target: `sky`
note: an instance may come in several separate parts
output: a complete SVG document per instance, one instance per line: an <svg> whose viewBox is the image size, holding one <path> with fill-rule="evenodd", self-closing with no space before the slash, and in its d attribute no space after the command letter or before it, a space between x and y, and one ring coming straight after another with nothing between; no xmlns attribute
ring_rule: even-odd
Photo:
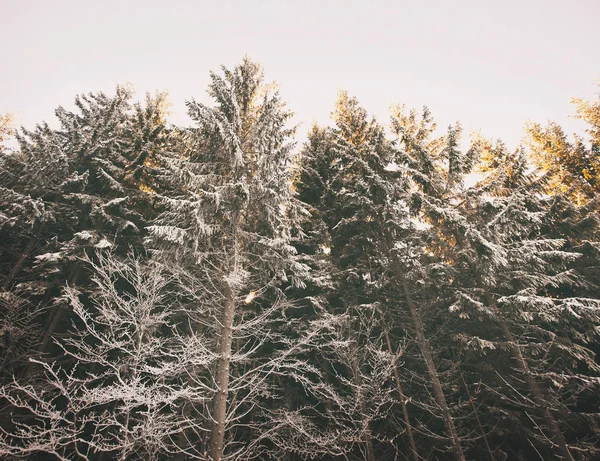
<svg viewBox="0 0 600 461"><path fill-rule="evenodd" d="M600 48L597 35L600 0L443 1L263 0L232 1L134 0L0 0L0 38L3 50L0 78L0 113L13 112L17 123L29 129L42 120L54 125L54 109L60 105L71 109L74 95L92 91L113 92L117 84L132 83L141 99L147 91L167 90L172 104L172 122L189 125L184 102L191 98L208 104L210 100L206 93L210 72L237 65L246 54L264 65L266 79L279 83L281 95L295 115L301 139L314 123L327 124L338 91L342 89L357 97L363 106L380 121L387 124L390 104L404 104L417 109L427 104L441 129L459 119L467 134L478 129L486 137L502 138L511 149L519 143L526 120L541 122L553 120L563 125L568 132L582 132L585 126L574 118L570 98L598 99L600 87Z"/></svg>

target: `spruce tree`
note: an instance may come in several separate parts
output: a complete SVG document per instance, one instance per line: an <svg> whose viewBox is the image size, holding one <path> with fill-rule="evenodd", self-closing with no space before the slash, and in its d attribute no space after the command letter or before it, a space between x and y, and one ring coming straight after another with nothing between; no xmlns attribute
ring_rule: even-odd
<svg viewBox="0 0 600 461"><path fill-rule="evenodd" d="M146 221L154 213L152 188L158 179L150 179L151 171L156 169L155 156L168 142L169 135L165 128L165 96L160 94L154 98L148 97L145 106L131 103L132 91L120 86L113 97L102 93L83 95L75 99L77 111L71 112L60 107L55 111L59 121L58 130L43 123L31 131L23 129L17 137L19 142L18 151L2 154L0 169L5 189L2 204L2 231L10 247L5 249L2 287L45 307L56 306L43 316L44 323L39 346L40 353L47 351L55 331L62 323L63 311L55 302L65 279L72 283L85 284L84 267L78 266L77 259L87 253L91 255L95 247L117 246L123 255L132 246L140 247Z"/></svg>
<svg viewBox="0 0 600 461"><path fill-rule="evenodd" d="M398 143L395 152L394 163L403 174L400 201L401 206L395 218L396 230L389 242L393 244L390 263L393 268L396 280L409 311L416 342L423 357L434 395L455 459L466 459L448 399L448 390L443 387L431 342L427 335L427 326L435 323L424 319L436 317L431 315L432 299L438 293L438 285L429 278L445 274L444 264L436 253L431 251L434 230L426 226L416 227L423 221L422 208L428 197L438 198L446 193L451 194L461 189L462 157L457 149L460 126L450 128L448 138L434 136L436 126L428 109L424 108L421 116L414 110L408 111L403 107L395 107L392 112L391 127ZM451 174L446 177L440 173L439 164L443 160L449 165ZM427 293L427 287L432 293Z"/></svg>
<svg viewBox="0 0 600 461"><path fill-rule="evenodd" d="M585 101L579 98L572 101L576 106L576 118L585 121L589 127L586 129L588 140L581 136L573 135L573 141L569 140L562 127L554 122L550 122L544 127L538 123L532 123L527 126L527 136L530 149L530 155L536 167L547 175L549 179L546 191L552 194L557 193L565 193L578 204L582 205L589 200L597 197L600 189L600 102Z"/></svg>
<svg viewBox="0 0 600 461"><path fill-rule="evenodd" d="M395 341L402 343L404 333L416 331L420 349L426 360L426 370L436 391L436 401L442 413L443 421L452 428L454 424L447 405L443 399L443 392L426 338L422 321L407 284L402 282L406 270L412 271L415 266L414 226L411 222L408 207L411 202L406 175L398 169L396 151L385 135L383 128L368 116L355 99L342 92L337 102L334 114L335 127L328 130L313 130L307 147L309 151L301 176L302 182L298 187L304 199L310 201L310 209L327 227L327 232L321 235L330 235L330 243L320 245L329 250L334 268L329 270L333 277L333 291L329 293L330 316L336 309L342 313L347 309L360 311L361 306L378 306L378 326L382 340L378 345L392 357L397 357ZM414 458L418 456L405 393L401 381L402 372L396 363L387 385L392 386L402 414L403 427L407 435L407 447ZM398 295L405 301L400 305L408 307L411 328L397 323L407 318L397 304ZM455 432L450 431L456 456L462 456L461 447ZM411 248L405 260L400 248ZM386 449L384 444L374 448L375 452ZM376 456L367 450L365 456ZM358 330L353 333L359 337L362 333ZM364 443L368 447L370 443L365 439Z"/></svg>
<svg viewBox="0 0 600 461"><path fill-rule="evenodd" d="M564 434L568 427L560 426L561 421L569 425L568 394L559 395L568 387L552 376L555 372L567 382L578 381L583 365L594 377L597 372L592 351L574 338L597 323L598 317L587 314L583 317L589 323L578 332L569 318L569 312L582 319L576 311L586 311L594 300L560 294L567 286L577 291L583 280L569 267L580 257L574 251L565 251L565 234L558 238L543 233L543 223L548 212L548 205L539 193L546 180L527 172L527 163L522 149L510 155L499 144L492 155L488 152L480 152L482 170L488 172L485 180L459 200L428 197L423 206L424 213L445 242L445 258L453 267L452 289L456 294L456 301L449 309L464 320L454 326L462 329L454 338L485 355L503 360L501 350L509 353L514 369L496 365L497 379L492 372L489 388L506 389L500 399L521 401L522 409L534 425L534 429L524 429L521 435L527 434L534 452L554 451L563 459L574 459ZM524 395L529 395L529 400L520 400ZM500 419L510 418L510 411ZM484 384L487 377L479 377ZM524 389L517 391L524 383Z"/></svg>
<svg viewBox="0 0 600 461"><path fill-rule="evenodd" d="M182 277L191 283L190 293L196 306L196 314L190 321L194 329L208 340L213 354L211 362L202 367L191 378L205 388L211 404L203 409L204 427L209 440L199 440L195 453L217 461L241 448L233 428L244 415L256 416L255 409L259 394L268 395L269 380L265 377L275 368L273 358L261 357L264 348L271 349L274 356L278 355L275 336L269 330L275 313L283 311L287 301L278 286L289 279L294 284L302 283L293 272L304 269L291 258L294 250L290 244L290 216L294 207L290 188L291 144L289 140L294 130L285 127L291 115L285 108L277 92L264 83L262 70L259 65L246 58L232 70L222 69L223 75L212 74L208 92L215 102L213 108L194 101L188 103L189 115L197 125L188 132L189 148L181 155L164 158L169 180L178 187L172 195L162 197L164 211L149 229L157 244L158 254L175 267ZM244 442L248 450L261 447L250 447Z"/></svg>

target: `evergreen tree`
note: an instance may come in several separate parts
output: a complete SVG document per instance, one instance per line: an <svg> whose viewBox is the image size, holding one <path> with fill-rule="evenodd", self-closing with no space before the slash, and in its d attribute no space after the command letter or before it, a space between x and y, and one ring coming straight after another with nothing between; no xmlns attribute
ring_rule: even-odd
<svg viewBox="0 0 600 461"><path fill-rule="evenodd" d="M337 102L334 114L335 128L328 130L313 129L307 148L308 153L303 167L299 189L302 198L309 201L309 209L325 223L331 243L320 243L323 248L331 249L331 258L335 268L329 269L334 281L333 290L328 296L333 312L350 308L349 312L360 312L360 306L379 306L378 328L383 339L379 344L392 357L397 357L392 342L402 341L406 328L396 322L408 320L393 301L400 296L406 303L412 323L410 332L416 331L419 347L426 360L426 368L436 392L436 401L441 410L445 423L453 427L453 421L445 401L431 352L428 347L421 318L406 283L402 284L406 268L414 267L415 254L409 251L410 259L405 261L398 248L412 248L411 234L415 230L408 213L409 198L407 181L395 162L398 158L382 127L367 117L366 111L359 106L355 99L342 92ZM393 386L402 411L402 420L408 441L407 445L414 458L418 456L399 369L397 363L387 385ZM456 456L463 456L455 431L453 442ZM374 458L376 453L367 450L365 456ZM373 451L385 450L385 445L381 445ZM367 447L373 442L364 441ZM363 335L359 330L354 335Z"/></svg>
<svg viewBox="0 0 600 461"><path fill-rule="evenodd" d="M395 107L392 112L391 128L399 143L395 153L394 163L404 175L399 209L394 219L397 227L389 240L391 261L396 281L408 308L417 345L423 357L433 392L455 459L465 459L462 446L447 395L449 390L443 388L439 366L435 361L434 350L428 337L426 327L436 325L428 317L436 319L430 308L436 305L432 301L440 293L435 278L445 275L444 263L431 248L434 240L433 229L421 225L420 231L417 227L423 219L423 205L430 197L435 200L446 193L451 194L461 190L462 156L457 148L460 126L450 127L447 139L433 136L436 126L428 109L424 108L420 117L414 109L407 112L404 107ZM439 164L444 161L449 168L447 176L443 174Z"/></svg>
<svg viewBox="0 0 600 461"><path fill-rule="evenodd" d="M2 197L2 230L8 244L5 248L2 286L13 293L45 308L56 305L41 317L44 324L39 345L40 352L47 352L54 333L64 322L60 303L55 303L65 279L72 283L85 284L85 268L78 265L77 258L87 253L93 254L94 247L118 246L123 254L132 245L139 249L146 220L153 214L152 188L158 179L149 179L156 167L152 160L168 141L165 125L165 97L160 94L155 98L147 97L146 106L130 103L132 92L119 86L113 98L102 93L85 95L76 99L77 112L70 112L60 107L56 111L60 124L60 129L52 129L46 124L38 125L34 131L23 130L19 136L19 150L1 155L0 170L5 188Z"/></svg>
<svg viewBox="0 0 600 461"><path fill-rule="evenodd" d="M537 167L550 177L547 188L548 193L567 193L576 203L580 205L598 196L600 188L600 101L592 102L574 98L573 103L577 105L576 117L588 123L587 133L589 137L589 143L583 137L575 135L573 141L569 141L563 129L557 124L551 121L545 128L535 122L527 127L528 139L531 151L531 157Z"/></svg>
<svg viewBox="0 0 600 461"><path fill-rule="evenodd" d="M439 135L430 112L393 107L390 133L344 91L335 103L332 127L313 126L299 155L295 156L290 116L274 85L265 84L261 67L246 57L238 67L211 74L211 105L188 101L191 129L168 125L166 96L159 93L135 104L131 89L118 86L115 94L91 93L76 98L74 111L57 108L58 128L44 123L18 133L14 149L3 144L13 133L10 116L0 116L0 399L0 457L28 459L176 459L180 460L317 459L375 460L554 459L590 461L600 457L600 327L599 102L576 100L578 118L589 124L586 135L569 139L558 124L528 126L529 147L509 151L503 143L475 136L468 151L460 150L462 128L458 122ZM479 179L472 187L464 179L475 172Z"/></svg>
<svg viewBox="0 0 600 461"><path fill-rule="evenodd" d="M199 417L205 420L203 429L209 435L208 440L198 442L196 453L216 461L239 450L260 448L235 439L240 435L235 429L245 414L255 418L258 395L269 395L267 376L276 368L274 358L262 355L269 349L274 356L286 353L278 350L277 331L272 323L275 313L284 311L287 304L278 285L292 277L292 284L301 284L293 270L304 270L291 257L295 249L289 245L290 231L289 215L293 212L289 177L291 164L289 139L293 131L285 126L291 115L285 108L277 93L264 83L261 67L247 58L231 71L223 67L223 75L211 74L212 82L208 91L217 104L212 108L191 100L188 104L189 114L198 126L189 131L189 149L181 156L166 157L169 179L178 186L177 193L162 198L165 210L149 230L158 243L162 243L159 254L173 265L183 278L190 280L196 312L191 325L208 340L214 357L191 378L205 388L212 403Z"/></svg>
<svg viewBox="0 0 600 461"><path fill-rule="evenodd" d="M489 173L486 179L454 206L438 197L428 198L423 208L428 219L446 243L445 258L454 265L453 286L457 301L450 308L463 319L460 333L455 338L489 356L502 357L502 353L489 350L505 351L510 354L514 369L494 364L498 379L493 375L480 378L481 382L491 379L488 388L505 389L501 399L522 403L521 409L534 423L534 431L527 428L527 421L522 421L524 428L520 435L525 435L535 451L555 450L562 459L574 459L560 424L560 419L567 423L568 406L565 394L566 386L549 377L556 373L568 382L578 381L583 366L589 370L591 380L597 373L592 351L574 339L597 323L596 315L584 315L588 325L578 332L569 318L570 306L585 312L594 300L557 295L556 287L581 286L581 279L569 267L579 256L565 249L564 234L560 240L541 233L542 225L548 206L537 193L545 183L528 172L523 150L509 156L500 144L493 157L482 151L483 169ZM582 453L594 453L584 444ZM521 400L523 395L530 395L528 400ZM505 413L501 418L512 418ZM545 445L551 439L552 445Z"/></svg>

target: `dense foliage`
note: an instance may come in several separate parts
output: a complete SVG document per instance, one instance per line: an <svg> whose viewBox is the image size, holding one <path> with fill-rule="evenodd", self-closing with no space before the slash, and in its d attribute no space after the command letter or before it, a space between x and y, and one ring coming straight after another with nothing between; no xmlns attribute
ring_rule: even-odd
<svg viewBox="0 0 600 461"><path fill-rule="evenodd" d="M388 126L371 117L353 96L340 92L329 127L313 126L304 145L296 147L290 115L275 86L265 82L261 66L246 58L237 66L212 75L208 92L215 104L187 103L191 127L169 125L166 97L161 93L135 104L131 89L118 86L114 95L92 93L77 97L75 112L57 108L58 129L45 124L13 133L8 115L0 118L0 455L3 459L240 460L258 459L451 460L600 459L600 188L600 102L577 101L577 116L588 123L587 134L569 139L559 125L530 124L524 144L511 153L502 142L475 137L464 150L460 123L439 132L427 107L420 111L394 106ZM18 145L12 149L1 144L15 134Z"/></svg>

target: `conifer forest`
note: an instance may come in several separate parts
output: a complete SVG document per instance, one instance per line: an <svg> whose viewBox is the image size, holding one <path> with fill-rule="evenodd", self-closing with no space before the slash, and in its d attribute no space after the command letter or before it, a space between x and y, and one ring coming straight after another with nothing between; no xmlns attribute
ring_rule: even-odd
<svg viewBox="0 0 600 461"><path fill-rule="evenodd" d="M340 91L328 125L297 129L291 119L293 110L255 61L245 57L238 65L211 72L210 104L187 100L188 126L171 124L166 94L155 93L138 100L128 86L76 96L74 110L57 107L55 121L17 130L7 113L0 122L0 460L229 460L501 461L540 460L594 461L600 459L600 100L574 100L574 112L588 129L574 136L555 123L529 123L523 143L512 151L500 140L464 135L460 124L439 128L428 108L392 107L388 120L375 120L353 95Z"/></svg>

